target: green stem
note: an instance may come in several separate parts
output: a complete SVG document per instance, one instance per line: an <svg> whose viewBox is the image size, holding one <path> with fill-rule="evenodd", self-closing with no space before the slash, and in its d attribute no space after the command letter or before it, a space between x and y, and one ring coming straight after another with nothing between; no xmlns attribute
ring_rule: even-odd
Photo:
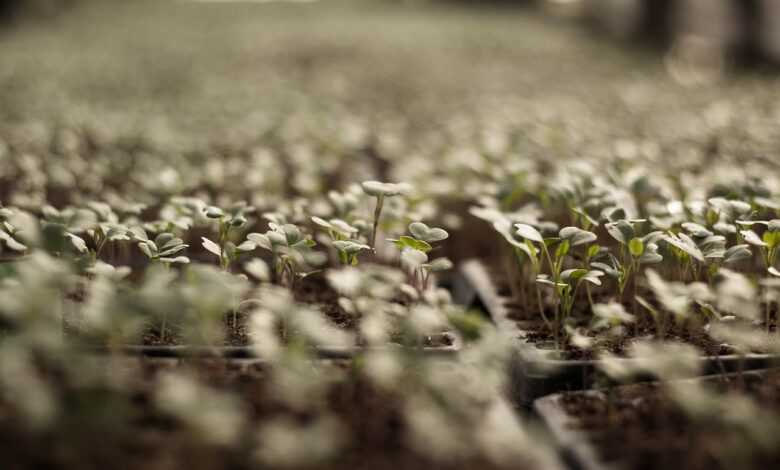
<svg viewBox="0 0 780 470"><path fill-rule="evenodd" d="M587 297L591 311L592 313L594 302L592 296L590 283L586 284L586 289Z"/></svg>
<svg viewBox="0 0 780 470"><path fill-rule="evenodd" d="M638 294L638 276L639 272L638 267L638 262L635 260L633 260L634 265L632 269L633 273L633 286L632 307L632 311L634 318L634 335L636 336L638 333L638 328L637 301L636 299Z"/></svg>
<svg viewBox="0 0 780 470"><path fill-rule="evenodd" d="M372 233L370 242L370 246L372 250L376 251L375 248L376 239L379 223L384 201L384 196L382 195L377 196L377 201L374 213L374 217Z"/></svg>
<svg viewBox="0 0 780 470"><path fill-rule="evenodd" d="M558 264L553 262L546 244L542 241L542 248L549 265L554 284L555 284L553 289L555 300L555 309L554 332L554 338L556 346L560 348L559 336L561 325L560 298L557 285L559 280L559 273L556 268Z"/></svg>

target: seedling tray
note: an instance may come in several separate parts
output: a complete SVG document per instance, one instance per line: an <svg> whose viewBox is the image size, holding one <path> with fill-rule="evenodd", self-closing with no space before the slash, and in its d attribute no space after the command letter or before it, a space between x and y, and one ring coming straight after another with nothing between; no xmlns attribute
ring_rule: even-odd
<svg viewBox="0 0 780 470"><path fill-rule="evenodd" d="M509 366L510 385L510 393L516 405L530 408L535 400L544 396L566 391L586 390L592 388L600 377L598 373L599 360L572 360L543 358L544 350L535 347L525 340L526 333L522 326L528 326L531 322L523 323L509 318L506 304L512 300L500 294L484 264L478 260L471 260L463 264L461 271L464 277L475 290L477 299L489 316L492 322L499 327L511 332L519 341L527 346L532 354L516 352ZM703 374L715 374L768 368L780 363L780 356L772 354L748 354L741 355L701 356ZM628 362L633 359L621 359Z"/></svg>
<svg viewBox="0 0 780 470"><path fill-rule="evenodd" d="M83 347L84 351L96 354L120 354L124 355L165 358L214 358L237 359L253 359L257 358L254 348L250 346L220 346L198 345L158 345L152 346L128 344L115 347L100 345L88 345ZM319 347L310 349L311 354L320 359L347 359L374 350L384 350L405 348L408 352L415 351L427 356L452 357L460 351L460 344L456 343L448 346L415 348L398 345L389 345L385 347ZM450 290L454 301L461 305L472 305L476 297L476 292L470 282L458 272L438 277L437 282L439 286Z"/></svg>
<svg viewBox="0 0 780 470"><path fill-rule="evenodd" d="M164 358L214 358L237 359L253 359L258 358L254 348L250 347L224 346L226 347L186 345L154 346L123 345L119 347L99 346L84 346L82 350L89 353L102 354L119 354L131 356L138 356ZM393 348L402 349L402 346L389 346L385 348L352 347L348 348L332 348L324 347L311 349L310 353L318 359L350 359L357 355L372 351L389 350ZM427 347L416 349L404 348L408 351L415 351L426 356L452 357L460 351L460 347L456 345L438 347Z"/></svg>
<svg viewBox="0 0 780 470"><path fill-rule="evenodd" d="M601 398L606 398L605 392L601 390L587 390L575 392L567 392L551 395L535 400L533 404L533 411L540 418L559 448L565 461L572 467L581 470L623 470L619 463L605 461L600 457L596 448L589 437L588 431L577 428L578 418L567 413L562 403L563 397L579 394L583 396L595 396ZM761 378L770 370L761 371L750 371L742 373L716 374L694 379L681 379L682 382L700 383L715 382L728 377L735 377L741 374Z"/></svg>

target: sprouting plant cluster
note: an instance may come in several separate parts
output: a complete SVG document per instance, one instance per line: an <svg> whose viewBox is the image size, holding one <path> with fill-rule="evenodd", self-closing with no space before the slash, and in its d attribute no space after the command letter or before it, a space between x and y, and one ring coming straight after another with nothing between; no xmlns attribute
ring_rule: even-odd
<svg viewBox="0 0 780 470"><path fill-rule="evenodd" d="M112 22L67 16L54 28L37 28L0 42L0 436L0 460L33 442L32 462L47 455L80 460L58 468L86 468L84 456L119 447L161 462L123 466L109 454L96 468L168 468L174 460L221 469L248 454L249 468L318 468L361 453L354 443L389 442L422 458L425 468L557 468L552 445L535 434L533 425L515 416L507 397L507 369L522 341L458 304L443 287L465 259L480 258L510 294L511 318L558 354L597 357L608 374L619 379L640 369L668 380L697 374L701 356L780 352L780 176L777 169L779 99L774 78L761 78L687 90L667 81L661 68L602 48L597 59L589 42L512 13L476 15L357 2L322 2L322 21L299 20L281 4L236 10L178 5L124 5L121 16L96 2L85 2ZM698 423L724 425L742 449L776 447L776 420L761 419L764 408L740 395L726 400L696 389L673 396ZM120 354L142 345L191 347L217 355L223 345L246 347L257 359L215 367L218 377L205 378L194 360L159 366ZM406 462L381 461L376 467L407 468ZM164 440L164 451L143 447ZM171 28L168 17L188 26Z"/></svg>
<svg viewBox="0 0 780 470"><path fill-rule="evenodd" d="M508 273L510 285L526 320L540 319L552 333L557 349L594 347L603 336L653 336L661 340L691 330L742 351L776 350L778 250L780 235L780 205L772 173L762 180L745 176L745 185L727 187L693 173L641 173L608 164L568 168L563 165L557 172L532 187L510 181L510 199L498 194L471 208L471 213L491 226L504 248L504 256L512 260ZM739 339L748 330L752 330L753 345ZM699 183L690 187L681 183L681 178L694 179ZM600 173L604 165L610 170Z"/></svg>

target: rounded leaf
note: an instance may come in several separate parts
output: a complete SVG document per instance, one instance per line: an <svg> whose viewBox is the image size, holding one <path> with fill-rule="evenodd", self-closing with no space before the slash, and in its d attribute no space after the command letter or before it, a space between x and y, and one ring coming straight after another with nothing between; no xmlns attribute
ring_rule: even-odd
<svg viewBox="0 0 780 470"><path fill-rule="evenodd" d="M538 243L544 243L544 239L539 231L530 225L519 223L514 224L516 230L516 234L521 237Z"/></svg>

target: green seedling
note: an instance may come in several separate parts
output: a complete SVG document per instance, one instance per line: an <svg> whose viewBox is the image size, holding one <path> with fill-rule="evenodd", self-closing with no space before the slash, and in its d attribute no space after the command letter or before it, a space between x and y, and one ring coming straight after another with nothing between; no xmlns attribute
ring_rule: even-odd
<svg viewBox="0 0 780 470"><path fill-rule="evenodd" d="M404 235L396 239L388 239L401 251L402 263L409 267L413 275L413 284L421 294L428 288L431 273L449 270L453 266L451 261L445 258L429 260L428 253L433 250L433 244L447 239L449 235L446 230L439 228L432 228L421 222L413 222L408 226L409 231L413 236Z"/></svg>
<svg viewBox="0 0 780 470"><path fill-rule="evenodd" d="M373 225L369 245L374 252L376 248L376 238L379 226L381 215L386 198L397 196L404 194L410 190L410 185L403 183L386 183L375 181L366 181L361 184L363 190L366 194L375 198L376 202L373 218Z"/></svg>
<svg viewBox="0 0 780 470"><path fill-rule="evenodd" d="M159 234L152 240L148 238L146 232L142 230L134 231L134 237L138 242L138 247L150 261L159 263L168 268L171 264L188 264L191 260L187 257L179 254L190 246L185 244L182 239L177 237L171 233L163 233Z"/></svg>
<svg viewBox="0 0 780 470"><path fill-rule="evenodd" d="M297 279L305 277L313 272L305 272L313 256L311 249L317 245L315 241L303 233L300 228L293 224L283 224L269 223L270 230L264 234L254 233L247 234L247 239L256 246L272 253L275 276L277 281L293 290Z"/></svg>
<svg viewBox="0 0 780 470"><path fill-rule="evenodd" d="M217 243L205 237L202 237L202 247L219 258L219 265L222 270L227 272L230 271L232 263L238 259L240 255L255 250L257 246L254 242L248 239L237 245L230 240L231 232L237 230L244 228L247 224L245 213L250 212L254 209L244 205L240 205L228 212L224 211L218 207L212 206L205 208L204 214L208 218L216 221L218 225L218 236Z"/></svg>
<svg viewBox="0 0 780 470"><path fill-rule="evenodd" d="M18 240L18 228L11 223L11 219L14 214L14 210L0 205L0 243L0 254L4 245L13 252L24 252L27 250L27 246Z"/></svg>
<svg viewBox="0 0 780 470"><path fill-rule="evenodd" d="M332 246L337 250L341 265L358 265L358 255L364 251L370 251L371 247L359 241L351 238L358 234L359 229L340 219L332 219L328 221L318 217L312 217L311 220L317 225L325 229L331 241Z"/></svg>
<svg viewBox="0 0 780 470"><path fill-rule="evenodd" d="M767 221L737 221L737 224L748 227L755 225L762 225L766 228L761 236L751 229L743 230L739 232L744 241L748 244L758 247L762 254L766 268L774 267L777 259L778 249L780 249L780 218Z"/></svg>
<svg viewBox="0 0 780 470"><path fill-rule="evenodd" d="M158 263L166 269L169 269L171 265L176 264L184 265L190 263L190 258L179 254L189 247L182 240L171 233L162 233L157 235L154 240L149 239L145 231L139 229L133 231L134 237L138 242L138 246L145 256L154 263ZM162 321L160 329L160 334L162 339L166 338L167 320L168 311L162 313Z"/></svg>
<svg viewBox="0 0 780 470"><path fill-rule="evenodd" d="M561 334L564 322L572 308L575 294L581 280L598 281L595 274L588 276L589 271L574 270L567 272L567 278L563 279L563 265L566 258L574 248L588 245L596 241L597 237L594 233L575 227L566 227L560 230L558 238L544 238L539 231L530 225L519 223L515 224L516 234L526 240L526 255L537 259L531 263L538 267L541 264L536 255L541 251L548 263L549 275L545 275L537 272L537 284L549 285L553 287L556 302L553 326L556 345L561 348L562 342ZM549 323L544 314L543 308L539 300L540 314ZM555 246L554 257L550 252L550 248ZM537 298L541 297L537 286Z"/></svg>

